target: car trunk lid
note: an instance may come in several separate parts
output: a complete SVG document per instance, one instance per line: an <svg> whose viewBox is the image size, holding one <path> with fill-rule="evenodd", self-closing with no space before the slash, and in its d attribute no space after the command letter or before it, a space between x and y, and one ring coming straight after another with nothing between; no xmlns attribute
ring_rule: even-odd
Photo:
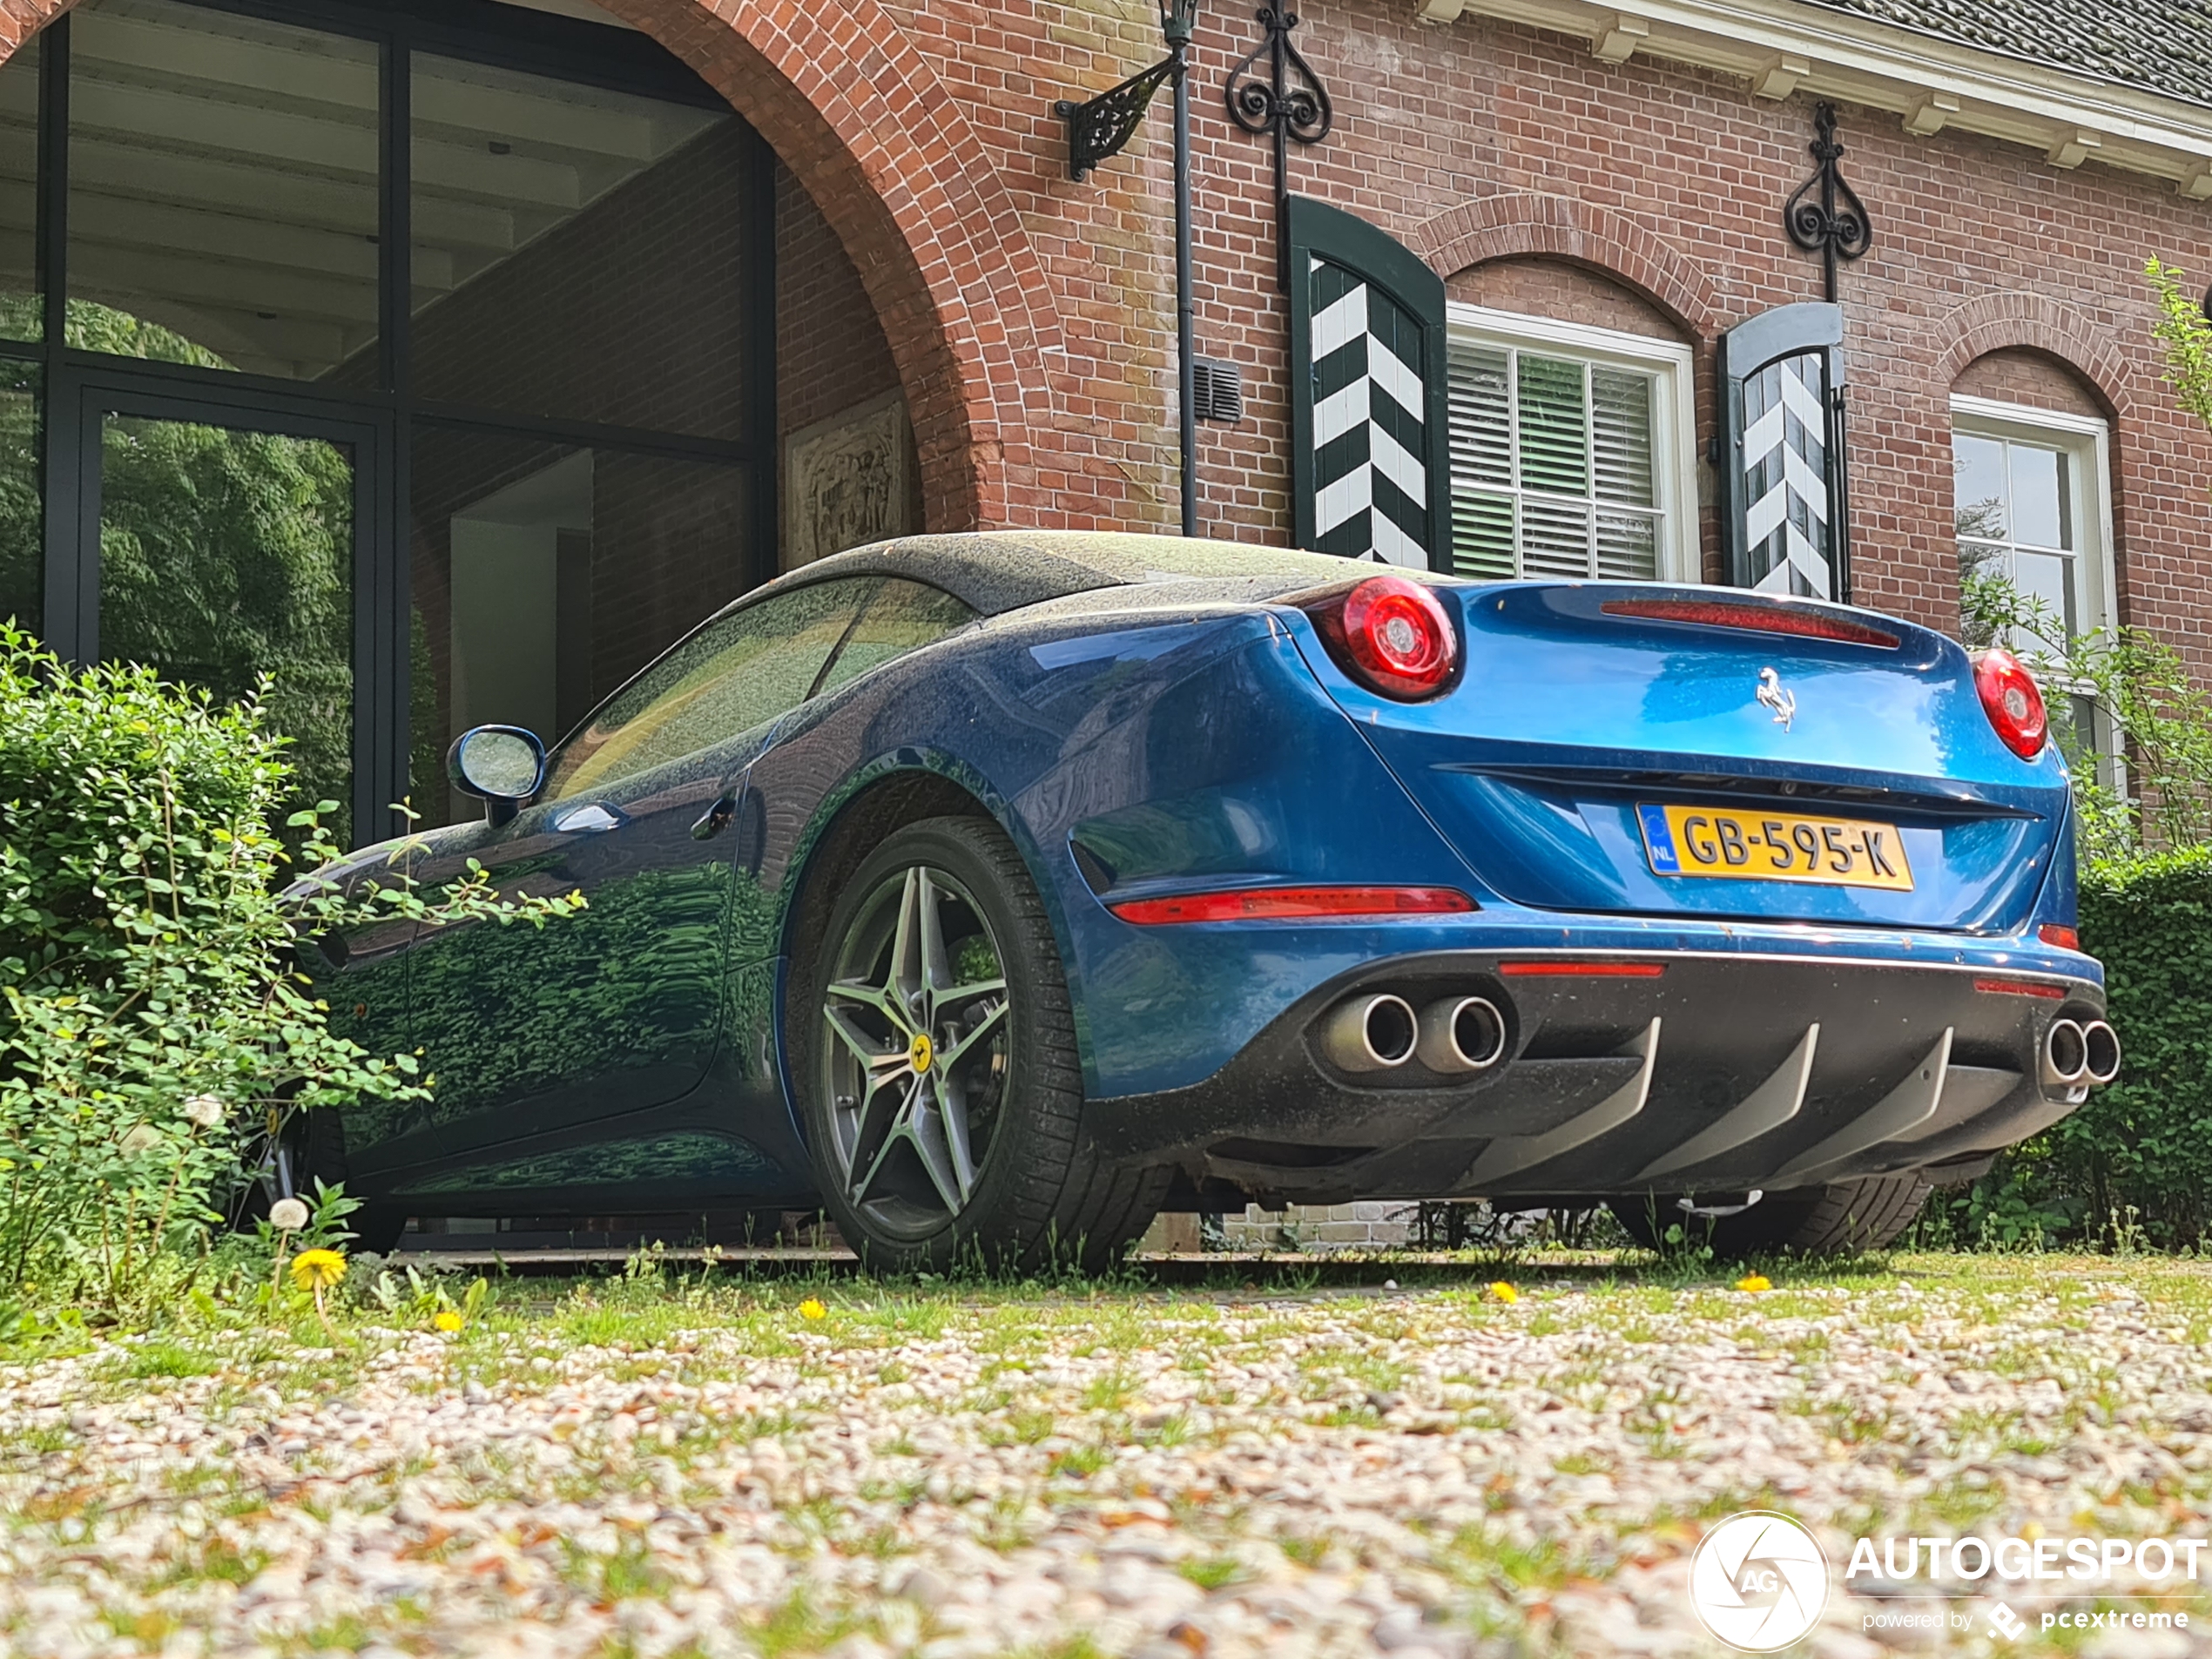
<svg viewBox="0 0 2212 1659"><path fill-rule="evenodd" d="M2054 751L2027 762L2002 746L1980 706L1970 658L1955 642L1916 625L1848 608L1641 583L1441 584L1436 590L1460 623L1467 663L1453 690L1425 703L1398 702L1367 691L1328 658L1317 636L1301 631L1301 644L1332 695L1486 884L1507 900L1541 908L2010 932L2026 925L2066 825L2066 778Z"/></svg>

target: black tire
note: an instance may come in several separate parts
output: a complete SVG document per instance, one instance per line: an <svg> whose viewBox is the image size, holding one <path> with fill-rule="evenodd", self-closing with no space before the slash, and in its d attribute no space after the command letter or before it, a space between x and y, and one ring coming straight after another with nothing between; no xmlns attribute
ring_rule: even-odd
<svg viewBox="0 0 2212 1659"><path fill-rule="evenodd" d="M1676 1194L1614 1198L1609 1206L1632 1238L1649 1249L1669 1249L1664 1234L1679 1224L1684 1246L1708 1245L1716 1256L1731 1258L1785 1253L1811 1256L1846 1254L1883 1248L1902 1235L1919 1214L1932 1188L1919 1176L1905 1175L1871 1177L1766 1193L1760 1202L1736 1214L1710 1218L1691 1217L1678 1208Z"/></svg>
<svg viewBox="0 0 2212 1659"><path fill-rule="evenodd" d="M785 1019L792 1074L824 1204L844 1238L871 1269L938 1272L966 1264L1015 1271L1068 1265L1095 1271L1111 1264L1153 1219L1172 1170L1103 1163L1082 1130L1083 1089L1072 1011L1049 921L1015 847L993 822L972 817L936 817L896 830L827 898L826 922L799 943ZM934 988L914 992L894 1015L884 1000L900 995L898 916L915 917L931 907L947 964L957 954L963 971L944 975L959 991L939 1004ZM954 1169L948 1124L956 1117L962 1152Z"/></svg>

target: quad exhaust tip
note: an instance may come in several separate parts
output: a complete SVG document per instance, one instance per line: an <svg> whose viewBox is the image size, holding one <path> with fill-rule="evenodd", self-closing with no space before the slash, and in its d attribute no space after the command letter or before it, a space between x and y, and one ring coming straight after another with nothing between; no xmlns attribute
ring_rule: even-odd
<svg viewBox="0 0 2212 1659"><path fill-rule="evenodd" d="M1406 1000L1390 993L1358 995L1337 1006L1320 1031L1320 1045L1326 1058L1338 1068L1347 1072L1370 1072L1392 1069L1407 1062L1416 1050L1418 1026L1413 1009Z"/></svg>
<svg viewBox="0 0 2212 1659"><path fill-rule="evenodd" d="M1503 1057L1507 1036L1504 1019L1495 1005L1484 997L1447 998L1431 1003L1420 1012L1416 1051L1424 1067L1440 1075L1464 1075L1485 1070Z"/></svg>
<svg viewBox="0 0 2212 1659"><path fill-rule="evenodd" d="M2047 1028L2043 1043L2040 1070L2043 1082L2050 1088L2071 1089L2110 1083L2118 1076L2121 1058L2120 1042L2112 1027L2101 1018L2085 1022L2060 1017Z"/></svg>
<svg viewBox="0 0 2212 1659"><path fill-rule="evenodd" d="M2119 1074L2121 1062L2121 1045L2115 1031L2106 1021L2095 1020L2083 1025L2086 1080L2092 1084L2102 1085L2111 1083Z"/></svg>

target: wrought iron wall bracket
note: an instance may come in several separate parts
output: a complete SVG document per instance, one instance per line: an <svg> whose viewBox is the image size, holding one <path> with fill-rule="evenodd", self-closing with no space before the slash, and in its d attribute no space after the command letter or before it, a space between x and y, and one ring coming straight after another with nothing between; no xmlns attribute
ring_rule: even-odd
<svg viewBox="0 0 2212 1659"><path fill-rule="evenodd" d="M1808 148L1818 165L1815 172L1789 198L1783 214L1787 233L1798 248L1824 256L1824 299L1831 304L1838 301L1838 260L1857 260L1871 248L1871 218L1862 201L1841 175L1837 165L1846 151L1835 135L1836 119L1832 105L1822 100L1815 108L1816 137Z"/></svg>
<svg viewBox="0 0 2212 1659"><path fill-rule="evenodd" d="M1121 151L1137 130L1157 91L1177 74L1183 62L1178 55L1173 55L1087 101L1057 100L1052 111L1067 124L1069 137L1069 173L1071 179L1082 183L1096 167Z"/></svg>
<svg viewBox="0 0 2212 1659"><path fill-rule="evenodd" d="M1289 262L1287 145L1291 140L1306 145L1319 142L1333 126L1333 108L1325 87L1289 38L1299 18L1286 9L1271 5L1259 8L1255 14L1264 32L1264 38L1233 67L1224 85L1224 100L1231 118L1247 132L1271 137L1273 146L1278 285L1288 293L1291 279ZM1264 71L1258 65L1263 55L1268 59Z"/></svg>

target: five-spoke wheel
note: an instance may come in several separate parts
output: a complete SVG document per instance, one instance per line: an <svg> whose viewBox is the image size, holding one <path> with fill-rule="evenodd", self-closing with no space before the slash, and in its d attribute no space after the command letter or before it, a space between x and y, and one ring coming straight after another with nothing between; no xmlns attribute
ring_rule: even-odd
<svg viewBox="0 0 2212 1659"><path fill-rule="evenodd" d="M977 901L954 876L941 869L917 863L880 881L862 901L839 943L820 1009L826 1028L822 1087L831 1103L832 1150L846 1203L898 1231L931 1231L965 1210L974 1197L980 1166L1003 1105L1007 1082L1010 995L998 945Z"/></svg>
<svg viewBox="0 0 2212 1659"><path fill-rule="evenodd" d="M1056 1262L1103 1267L1151 1220L1171 1171L1103 1162L1084 1127L1082 1068L1072 1009L1051 926L1018 851L988 818L933 818L899 828L802 908L786 1014L792 1072L823 1204L847 1242L875 1269L939 1271L960 1264L1026 1269Z"/></svg>

